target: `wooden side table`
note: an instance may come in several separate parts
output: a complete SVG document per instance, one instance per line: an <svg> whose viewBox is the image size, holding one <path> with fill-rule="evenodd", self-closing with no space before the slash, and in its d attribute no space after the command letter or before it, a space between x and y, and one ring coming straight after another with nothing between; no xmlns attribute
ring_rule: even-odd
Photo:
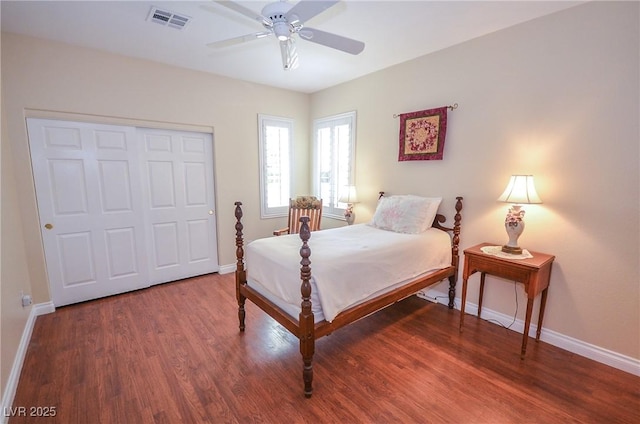
<svg viewBox="0 0 640 424"><path fill-rule="evenodd" d="M527 305L523 338L521 350L521 360L525 356L534 298L542 292L536 337L536 341L539 341L540 337L552 265L556 256L538 252L530 252L533 258L525 259L508 259L484 253L481 248L485 246L495 246L495 244L483 243L464 250L465 255L463 277L462 297L460 321L460 332L463 332L468 277L477 272L481 272L478 308L478 317L480 317L485 279L485 275L488 274L509 280L523 283L527 297Z"/></svg>

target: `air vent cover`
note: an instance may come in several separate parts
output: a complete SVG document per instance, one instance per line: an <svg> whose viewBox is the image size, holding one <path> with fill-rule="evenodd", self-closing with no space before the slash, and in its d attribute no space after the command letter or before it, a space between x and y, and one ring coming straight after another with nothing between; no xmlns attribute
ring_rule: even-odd
<svg viewBox="0 0 640 424"><path fill-rule="evenodd" d="M153 22L166 26L180 30L184 29L191 20L191 17L183 15L176 14L176 13L155 7L152 7L148 16L147 20Z"/></svg>

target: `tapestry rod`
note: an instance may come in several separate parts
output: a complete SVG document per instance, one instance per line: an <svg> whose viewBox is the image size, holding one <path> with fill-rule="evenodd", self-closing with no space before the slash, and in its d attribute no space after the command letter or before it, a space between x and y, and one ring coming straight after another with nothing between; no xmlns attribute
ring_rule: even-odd
<svg viewBox="0 0 640 424"><path fill-rule="evenodd" d="M458 104L457 102L452 105L446 106L448 109L453 110L457 109L458 108ZM394 118L398 118L401 114L394 114L393 116Z"/></svg>

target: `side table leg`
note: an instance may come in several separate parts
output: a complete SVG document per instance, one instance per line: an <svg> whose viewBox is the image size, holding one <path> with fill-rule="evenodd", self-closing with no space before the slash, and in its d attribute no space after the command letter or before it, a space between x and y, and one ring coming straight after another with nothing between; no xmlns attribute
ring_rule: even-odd
<svg viewBox="0 0 640 424"><path fill-rule="evenodd" d="M480 318L481 314L484 287L485 283L485 277L486 273L485 272L481 272L480 284L479 291L479 297L478 306L477 317Z"/></svg>
<svg viewBox="0 0 640 424"><path fill-rule="evenodd" d="M467 287L468 277L464 277L463 280L463 284L461 298L460 319L459 331L462 332L463 330L463 324L465 312L466 301Z"/></svg>
<svg viewBox="0 0 640 424"><path fill-rule="evenodd" d="M544 313L546 305L548 287L542 291L540 307L537 329L536 334L536 341L539 341L540 339L541 332Z"/></svg>
<svg viewBox="0 0 640 424"><path fill-rule="evenodd" d="M523 338L521 352L521 359L524 359L526 351L527 343L529 336L529 331L534 300L534 297L528 297L525 321Z"/></svg>

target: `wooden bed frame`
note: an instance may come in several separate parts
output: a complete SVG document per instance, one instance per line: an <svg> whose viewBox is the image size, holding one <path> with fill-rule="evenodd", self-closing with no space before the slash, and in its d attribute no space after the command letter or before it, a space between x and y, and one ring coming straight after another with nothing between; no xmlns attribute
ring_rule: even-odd
<svg viewBox="0 0 640 424"><path fill-rule="evenodd" d="M301 258L301 310L298 321L247 284L244 256L243 225L241 221L243 214L241 206L243 202L235 202L236 232L236 248L237 266L235 274L236 280L236 295L238 306L239 329L242 333L245 329L245 301L248 299L283 326L299 339L300 349L303 361L304 396L310 398L312 394L313 371L312 362L315 346L315 340L370 314L386 307L446 278L449 278L448 306L451 310L454 306L455 288L458 275L459 261L459 236L461 224L462 197L456 197L454 224L451 229L442 225L447 219L438 213L431 226L452 234L452 265L416 279L401 287L348 309L338 314L332 322L322 321L316 323L312 312L310 280L311 276L310 259L311 251L308 244L311 234L308 225L308 217L301 217L302 225L299 235L302 241L300 252Z"/></svg>

